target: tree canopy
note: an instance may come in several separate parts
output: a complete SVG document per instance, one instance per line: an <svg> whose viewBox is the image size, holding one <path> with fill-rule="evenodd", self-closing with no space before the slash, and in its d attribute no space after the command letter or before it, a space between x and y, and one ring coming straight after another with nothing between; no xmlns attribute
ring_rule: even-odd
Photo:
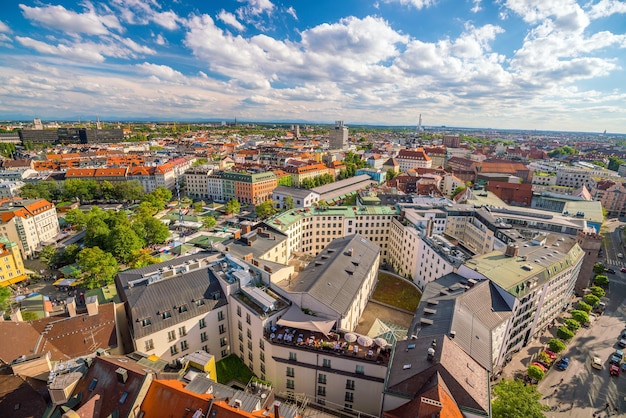
<svg viewBox="0 0 626 418"><path fill-rule="evenodd" d="M241 206L239 202L235 199L230 199L226 204L224 209L227 214L236 214L240 212L241 208Z"/></svg>
<svg viewBox="0 0 626 418"><path fill-rule="evenodd" d="M113 284L115 275L119 272L119 266L117 261L112 254L104 251L98 247L86 248L80 251L77 256L76 262L81 270L80 282L89 289L94 289L106 285Z"/></svg>
<svg viewBox="0 0 626 418"><path fill-rule="evenodd" d="M505 379L493 387L492 416L496 418L522 417L531 418L544 418L544 412L550 409L549 407L541 404L540 401L542 395L534 385L525 385L520 379L514 380Z"/></svg>
<svg viewBox="0 0 626 418"><path fill-rule="evenodd" d="M267 200L258 205L256 205L255 210L256 215L263 219L265 219L275 214L277 210L275 206L276 202L272 200Z"/></svg>

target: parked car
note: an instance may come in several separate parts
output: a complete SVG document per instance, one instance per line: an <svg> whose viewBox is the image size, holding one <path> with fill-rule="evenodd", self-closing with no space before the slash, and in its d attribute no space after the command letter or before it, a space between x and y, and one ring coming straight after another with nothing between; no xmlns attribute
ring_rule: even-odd
<svg viewBox="0 0 626 418"><path fill-rule="evenodd" d="M547 370L547 368L542 364L538 362L535 362L531 363L531 365L539 367L543 372L546 372Z"/></svg>
<svg viewBox="0 0 626 418"><path fill-rule="evenodd" d="M569 365L570 361L569 358L565 357L561 358L556 364L556 368L560 370L566 370Z"/></svg>
<svg viewBox="0 0 626 418"><path fill-rule="evenodd" d="M611 269L609 268L605 270L605 272L610 274L614 274L616 273L614 269Z"/></svg>
<svg viewBox="0 0 626 418"><path fill-rule="evenodd" d="M623 273L626 273L626 267L622 267L620 271Z"/></svg>
<svg viewBox="0 0 626 418"><path fill-rule="evenodd" d="M555 360L557 357L557 355L553 352L549 350L543 350L543 352L547 354L550 358L551 360Z"/></svg>
<svg viewBox="0 0 626 418"><path fill-rule="evenodd" d="M592 357L591 366L596 369L601 370L603 366L602 367L602 362L601 358L597 356L594 356Z"/></svg>
<svg viewBox="0 0 626 418"><path fill-rule="evenodd" d="M623 338L619 340L618 345L623 348L626 348L626 339Z"/></svg>
<svg viewBox="0 0 626 418"><path fill-rule="evenodd" d="M616 350L611 357L610 362L610 364L617 364L619 365L623 359L623 357L624 355L622 350Z"/></svg>
<svg viewBox="0 0 626 418"><path fill-rule="evenodd" d="M610 367L610 375L613 376L619 376L620 374L620 368L619 366L615 364L611 364Z"/></svg>
<svg viewBox="0 0 626 418"><path fill-rule="evenodd" d="M617 256L619 258L623 258L624 257L622 253L618 253Z"/></svg>

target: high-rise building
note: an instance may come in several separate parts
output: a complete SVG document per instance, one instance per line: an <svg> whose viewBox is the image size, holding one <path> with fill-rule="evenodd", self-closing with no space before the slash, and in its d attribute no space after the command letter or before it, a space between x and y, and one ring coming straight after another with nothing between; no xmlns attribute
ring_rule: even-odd
<svg viewBox="0 0 626 418"><path fill-rule="evenodd" d="M348 128L343 125L343 121L336 121L334 129L331 129L329 135L329 148L334 150L335 149L343 149L347 147L348 141Z"/></svg>

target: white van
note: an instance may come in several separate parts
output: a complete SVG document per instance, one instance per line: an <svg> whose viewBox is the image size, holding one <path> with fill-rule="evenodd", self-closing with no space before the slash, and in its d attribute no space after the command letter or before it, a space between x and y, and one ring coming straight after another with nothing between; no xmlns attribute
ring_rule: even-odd
<svg viewBox="0 0 626 418"><path fill-rule="evenodd" d="M623 258L624 257L622 253L618 253L617 256L619 258Z"/></svg>

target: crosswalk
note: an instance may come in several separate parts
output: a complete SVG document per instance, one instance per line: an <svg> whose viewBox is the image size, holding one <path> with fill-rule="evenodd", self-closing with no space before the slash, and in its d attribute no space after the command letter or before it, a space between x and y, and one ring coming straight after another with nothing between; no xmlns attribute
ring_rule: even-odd
<svg viewBox="0 0 626 418"><path fill-rule="evenodd" d="M617 269L617 268L626 267L626 263L624 259L616 258L615 259L609 258L605 259L607 260L602 260L603 264L608 268L612 268Z"/></svg>

